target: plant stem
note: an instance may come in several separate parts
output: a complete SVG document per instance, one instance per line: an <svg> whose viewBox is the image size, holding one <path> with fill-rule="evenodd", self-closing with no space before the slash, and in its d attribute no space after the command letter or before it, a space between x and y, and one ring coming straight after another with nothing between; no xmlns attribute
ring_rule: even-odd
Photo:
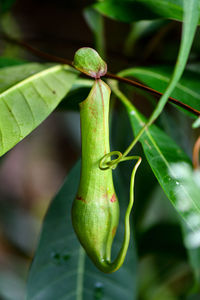
<svg viewBox="0 0 200 300"><path fill-rule="evenodd" d="M39 50L31 46L25 42L11 37L6 36L8 35L3 34L0 38L4 40L18 45L26 49L37 56L41 57L49 61L51 61L69 65L73 67L72 61L60 57L54 56ZM115 79L116 80L136 87L147 91L157 96L161 96L164 95L156 90L155 90L136 81L126 78L110 73L107 72L107 73L104 77L111 79ZM183 108L188 111L193 113L195 115L200 116L200 111L199 111L188 105L174 98L170 97L169 97L165 99L165 103L168 101L173 103Z"/></svg>
<svg viewBox="0 0 200 300"><path fill-rule="evenodd" d="M146 91L151 93L158 97L159 95L160 97L164 94L160 92L142 84L133 80L126 78L110 73L107 72L105 76L103 76L110 79L114 79L121 82L128 84ZM198 116L200 115L200 111L199 111L180 101L172 97L168 97L168 101L177 105L189 111Z"/></svg>

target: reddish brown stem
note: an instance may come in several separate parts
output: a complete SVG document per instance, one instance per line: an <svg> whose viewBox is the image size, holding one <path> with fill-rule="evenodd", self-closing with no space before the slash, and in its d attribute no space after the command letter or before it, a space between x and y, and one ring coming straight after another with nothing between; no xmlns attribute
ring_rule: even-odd
<svg viewBox="0 0 200 300"><path fill-rule="evenodd" d="M117 80L139 88L149 92L157 96L161 96L164 94L160 92L151 88L140 83L127 78L121 77L114 74L108 73L103 77L105 77ZM200 111L199 111L180 101L172 97L170 97L168 98L169 102L173 103L191 112L198 116L200 115Z"/></svg>
<svg viewBox="0 0 200 300"><path fill-rule="evenodd" d="M199 136L196 141L194 145L193 152L193 165L194 169L196 169L200 168L199 156L200 152L200 136Z"/></svg>
<svg viewBox="0 0 200 300"><path fill-rule="evenodd" d="M56 62L69 65L73 67L72 61L60 57L54 56L39 50L31 46L25 42L8 36L4 34L1 37L2 39L12 43L14 43L28 50L32 53L47 60ZM153 94L160 97L164 94L162 93L157 91L134 80L118 76L114 74L110 73L107 72L105 76L104 77L116 80L133 86L144 90ZM198 116L200 115L200 111L199 111L184 103L174 98L170 97L168 98L169 102L171 102L189 111Z"/></svg>
<svg viewBox="0 0 200 300"><path fill-rule="evenodd" d="M36 48L31 46L27 43L21 40L18 40L14 38L10 37L6 36L8 35L3 34L0 38L1 38L6 41L13 43L22 47L26 49L37 56L45 59L46 60L52 61L60 63L69 65L73 67L72 62L69 60L59 57L51 55L45 52L41 51Z"/></svg>

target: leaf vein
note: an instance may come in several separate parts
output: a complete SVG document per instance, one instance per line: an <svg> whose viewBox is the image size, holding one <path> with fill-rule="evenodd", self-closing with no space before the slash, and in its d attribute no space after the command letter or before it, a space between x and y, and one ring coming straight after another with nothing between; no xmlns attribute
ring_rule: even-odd
<svg viewBox="0 0 200 300"><path fill-rule="evenodd" d="M9 112L9 113L17 125L17 126L19 130L19 137L22 138L23 138L23 137L22 133L21 128L12 110L12 108L11 108L3 97L1 97L2 102L4 103L7 108Z"/></svg>
<svg viewBox="0 0 200 300"><path fill-rule="evenodd" d="M23 92L23 90L19 89L18 90L19 92L22 96L31 114L33 120L33 124L36 125L37 124L33 111L31 106L26 98L26 97Z"/></svg>

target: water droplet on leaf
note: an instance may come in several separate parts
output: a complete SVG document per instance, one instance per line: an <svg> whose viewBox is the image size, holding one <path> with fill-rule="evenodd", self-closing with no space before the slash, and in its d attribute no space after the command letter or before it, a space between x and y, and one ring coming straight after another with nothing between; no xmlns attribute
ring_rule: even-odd
<svg viewBox="0 0 200 300"><path fill-rule="evenodd" d="M56 252L52 252L51 255L52 258L54 263L56 264L60 264L65 262L69 260L70 256L70 254L68 253L62 253Z"/></svg>
<svg viewBox="0 0 200 300"><path fill-rule="evenodd" d="M67 253L63 255L62 258L64 261L67 261L70 257L71 256Z"/></svg>
<svg viewBox="0 0 200 300"><path fill-rule="evenodd" d="M51 255L52 258L54 263L59 264L60 264L61 256L58 252L52 252Z"/></svg>
<svg viewBox="0 0 200 300"><path fill-rule="evenodd" d="M99 300L102 299L102 298L104 294L104 287L102 283L101 282L97 282L95 283L94 294L94 298L95 300Z"/></svg>

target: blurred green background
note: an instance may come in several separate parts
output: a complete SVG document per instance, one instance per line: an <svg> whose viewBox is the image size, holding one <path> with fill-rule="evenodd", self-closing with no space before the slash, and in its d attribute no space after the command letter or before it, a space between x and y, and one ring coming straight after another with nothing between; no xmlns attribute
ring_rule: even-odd
<svg viewBox="0 0 200 300"><path fill-rule="evenodd" d="M28 272L37 243L42 221L50 201L58 190L68 172L80 156L80 127L78 110L65 111L61 107L43 122L36 130L17 145L11 151L1 158L0 177L0 300L22 300L25 296L25 289ZM134 233L138 257L138 300L174 300L179 299L196 300L200 299L200 294L191 292L196 289L194 275L188 259L188 254L184 246L179 218L156 181L145 159L137 178L136 200L134 210ZM25 41L29 44L45 52L72 60L76 50L83 46L97 47L98 43L93 34L89 25L91 17L83 10L94 1L68 0L47 1L37 0L17 0L15 1L1 1L0 32ZM105 55L110 72L117 72L128 67L139 66L160 66L164 65L173 66L176 58L180 41L181 23L167 20L146 21L130 24L117 21L104 17L100 20L104 26L102 40L105 44ZM158 121L159 125L180 144L191 158L191 150L197 135L190 130L192 120L185 117L173 107L168 106ZM116 146L122 150L130 143L132 136L127 116L119 103L115 99L112 103L113 116L111 120L113 150ZM18 46L0 39L0 67L17 64L26 61L46 62L42 59ZM137 89L123 86L139 109L148 116L152 110L152 103L156 100L143 93L139 93ZM199 70L199 30L198 30L190 59L190 67ZM124 182L128 181L131 170L127 171L127 165L120 167L124 175ZM138 151L143 156L142 151L138 145ZM177 130L174 132L174 124Z"/></svg>

